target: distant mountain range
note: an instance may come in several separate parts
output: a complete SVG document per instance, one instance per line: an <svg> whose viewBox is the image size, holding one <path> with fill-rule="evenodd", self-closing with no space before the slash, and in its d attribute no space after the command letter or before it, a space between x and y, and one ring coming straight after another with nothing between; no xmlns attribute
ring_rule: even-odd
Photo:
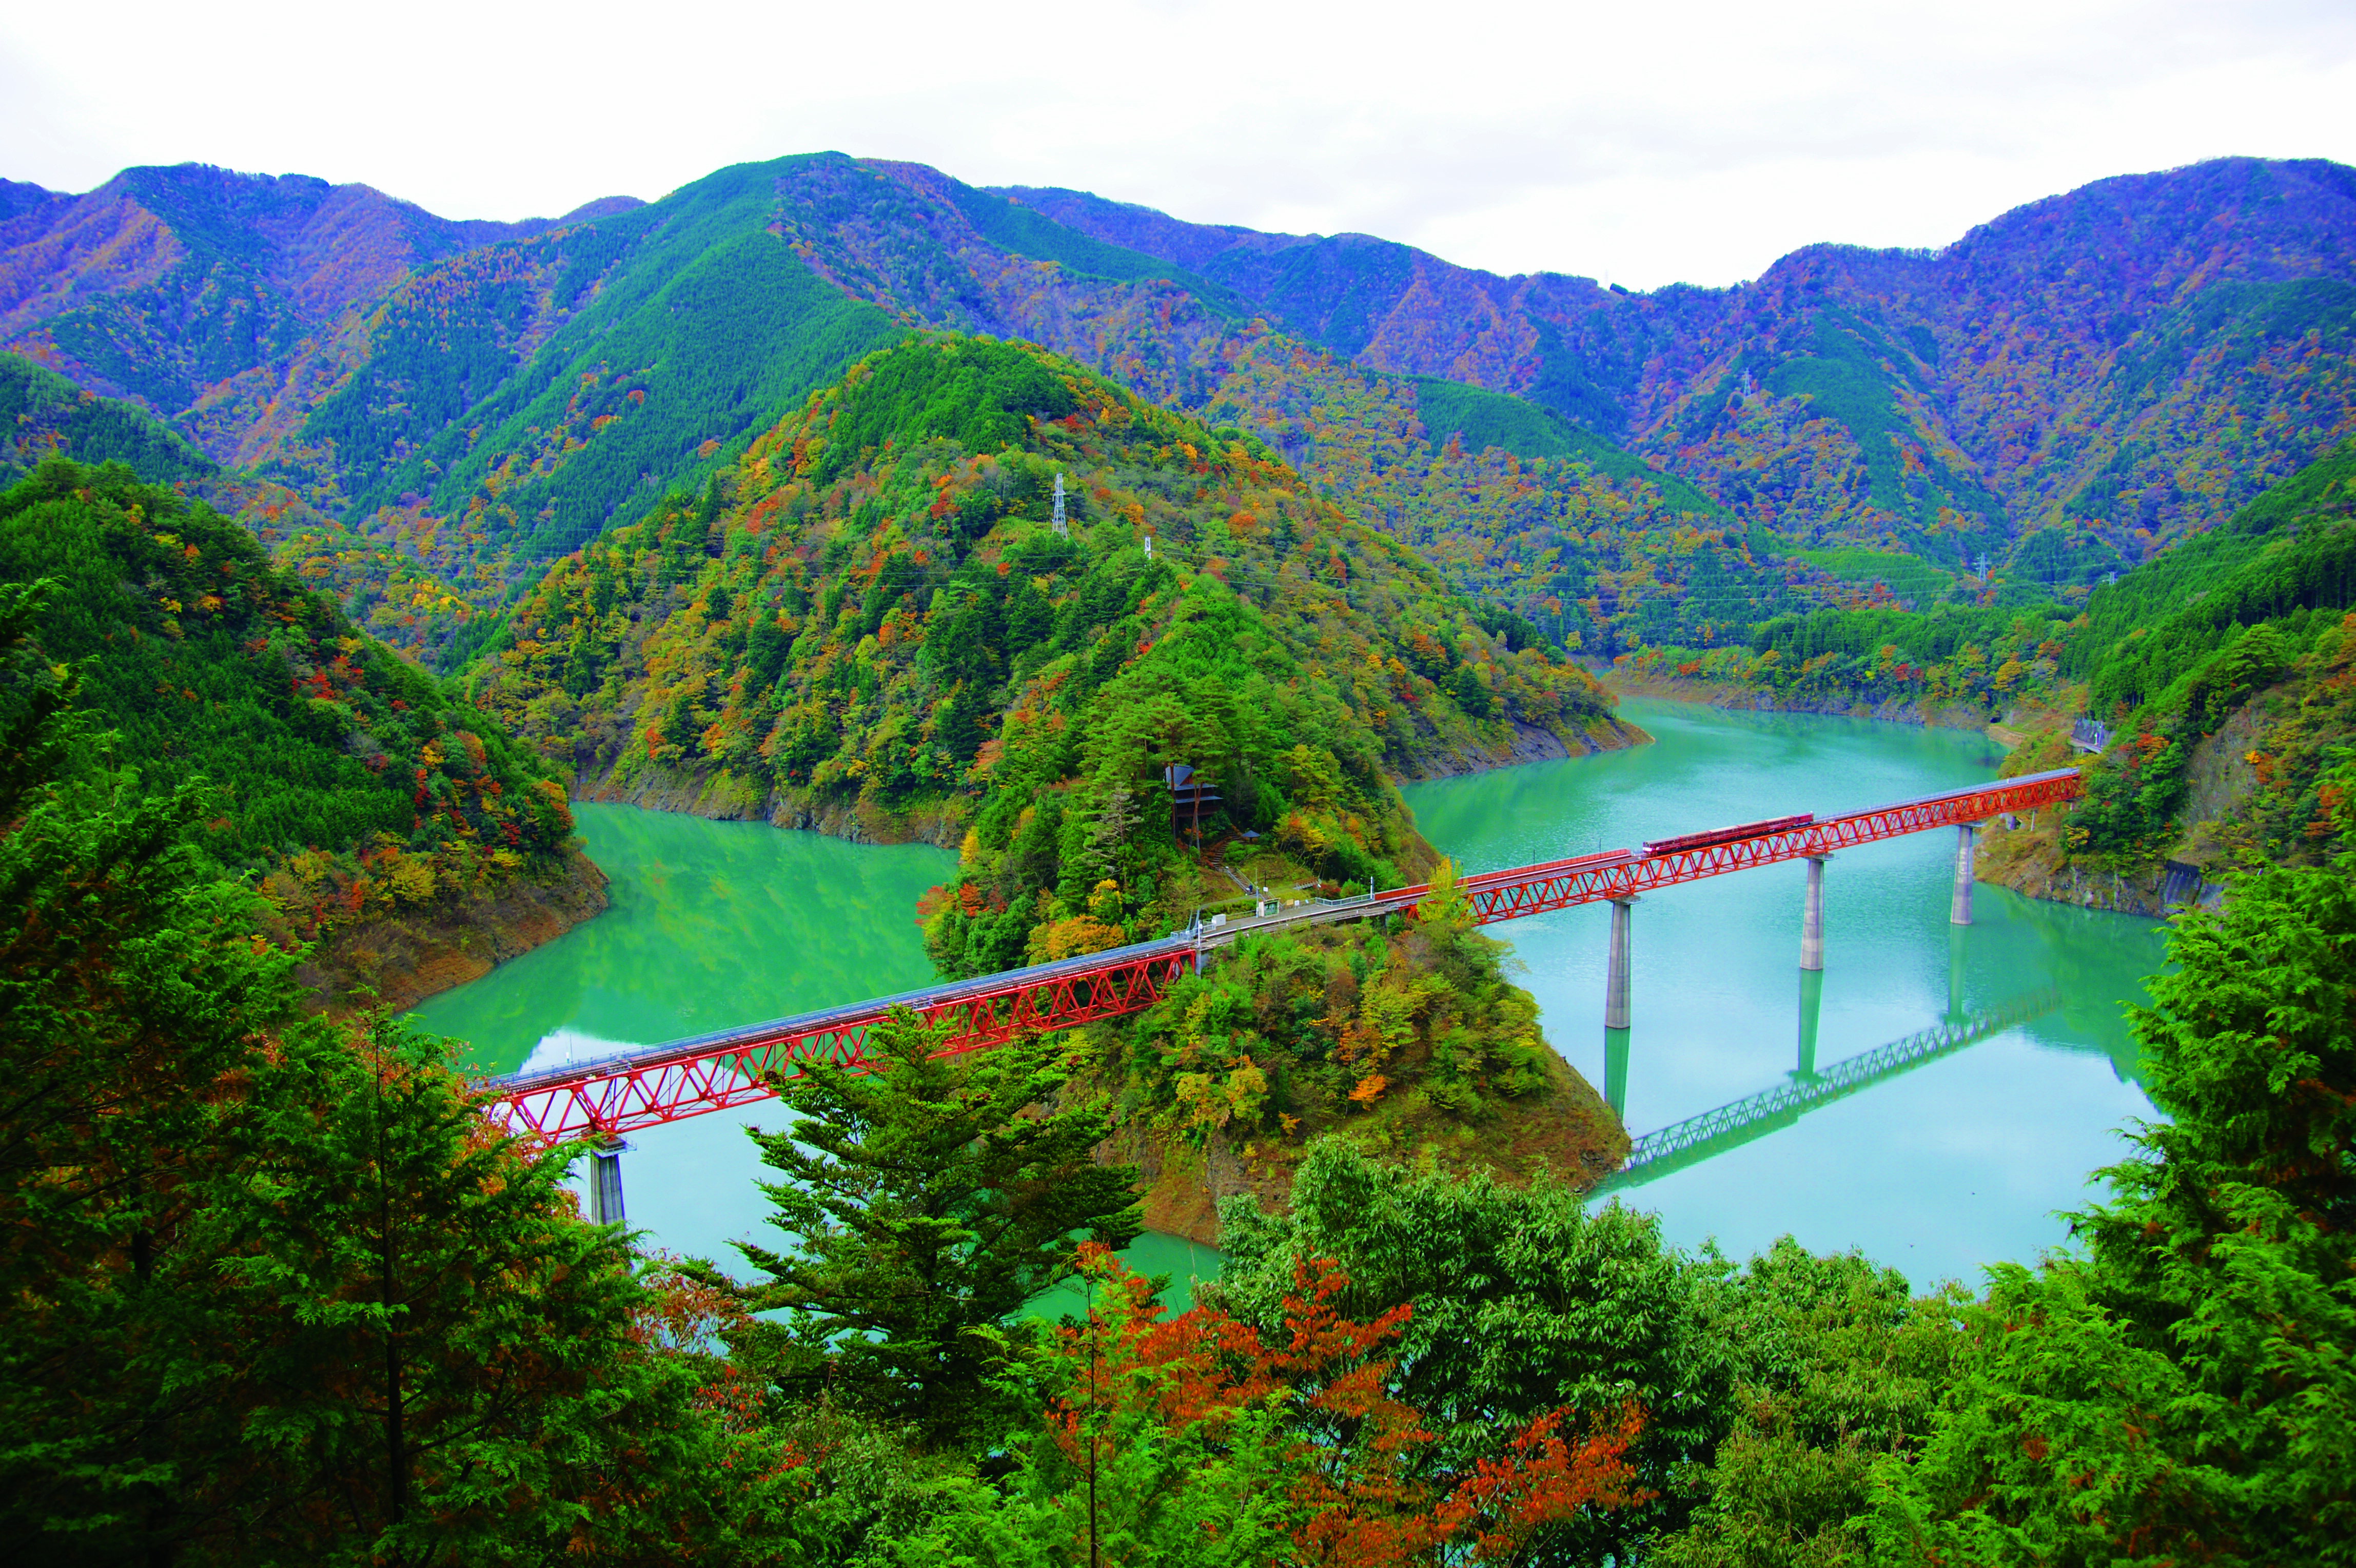
<svg viewBox="0 0 2356 1568"><path fill-rule="evenodd" d="M1195 224L1067 189L978 189L929 168L823 153L723 169L648 205L614 198L551 221L452 223L365 188L186 166L133 169L82 197L0 181L0 345L91 392L146 408L221 466L215 492L380 631L455 660L543 562L721 471L754 436L858 358L924 328L1032 339L1164 404L1258 434L1345 504L1439 556L1470 585L1604 650L1651 636L1704 640L1800 598L2068 594L2232 511L2356 427L2356 171L2330 163L2231 160L2108 180L2010 212L1934 253L1811 246L1740 287L1630 293L1558 274L1499 278L1372 236L1292 236Z"/></svg>
<svg viewBox="0 0 2356 1568"><path fill-rule="evenodd" d="M1749 519L1798 533L1834 515L1878 525L1933 558L1940 535L1970 536L1981 518L2002 538L2056 522L2094 528L2119 548L2214 522L2329 444L2350 423L2349 355L2356 341L2356 171L2333 163L2229 159L2162 174L2112 178L2006 214L1935 253L1815 245L1781 259L1757 282L1721 291L1678 286L1641 295L1554 274L1500 278L1369 236L1300 237L1182 223L1152 211L1063 189L1001 192L1080 232L1164 258L1355 363L1516 393L1620 441ZM1837 432L1807 430L1828 415Z"/></svg>

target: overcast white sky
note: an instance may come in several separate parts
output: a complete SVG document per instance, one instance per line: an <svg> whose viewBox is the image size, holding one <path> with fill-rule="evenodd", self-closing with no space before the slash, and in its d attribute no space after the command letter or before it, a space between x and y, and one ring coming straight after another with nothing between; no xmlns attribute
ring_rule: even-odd
<svg viewBox="0 0 2356 1568"><path fill-rule="evenodd" d="M1819 0L1714 4L1296 5L1290 0L1103 0L1088 5L705 3L525 6L497 0L427 0L401 6L85 0L77 5L13 5L0 18L0 176L83 191L126 165L188 161L368 183L454 218L552 215L602 194L655 197L727 163L826 148L929 163L971 183L1075 186L1195 220L1301 231L1381 233L1496 272L1569 271L1634 286L1740 281L1810 241L1938 246L2006 209L2103 177L2236 154L2356 160L2356 6L2348 0L1949 0L1938 5Z"/></svg>

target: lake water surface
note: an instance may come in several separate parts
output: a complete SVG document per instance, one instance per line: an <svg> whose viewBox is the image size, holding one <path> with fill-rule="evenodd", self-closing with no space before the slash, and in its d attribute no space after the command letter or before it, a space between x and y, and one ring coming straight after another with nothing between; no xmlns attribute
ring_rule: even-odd
<svg viewBox="0 0 2356 1568"><path fill-rule="evenodd" d="M2059 994L2052 1009L1679 1172L1623 1190L1622 1201L1660 1211L1669 1237L1688 1246L1710 1239L1744 1257L1787 1232L1818 1251L1857 1247L1922 1284L1950 1277L1976 1284L1986 1262L2033 1259L2067 1234L2053 1213L2087 1201L2086 1174L2125 1152L2114 1130L2153 1112L2136 1081L2136 1053L2123 1015L2165 956L2159 922L2059 907L1979 884L1970 928L1948 923L1955 833L1943 829L1839 854L1826 865L1826 957L1815 1015L1814 1064L1818 1070L1934 1026ZM1415 786L1406 791L1423 832L1468 872L1529 863L1805 810L1823 816L1988 779L2001 757L1979 734L1810 715L1740 714L1682 703L1628 701L1619 710L1657 737L1655 746ZM1794 862L1647 894L1633 911L1632 1003L1623 1117L1635 1136L1785 1083L1801 1069L1802 977L1797 966L1805 865ZM1550 1043L1601 1090L1613 1079L1601 1025L1609 906L1595 905L1488 928L1515 950Z"/></svg>
<svg viewBox="0 0 2356 1568"><path fill-rule="evenodd" d="M2157 923L2027 901L1982 884L1972 928L1947 923L1954 834L1938 832L1842 854L1826 867L1826 961L1814 1008L1817 1070L1932 1026L2059 993L2039 1015L1621 1195L1661 1213L1671 1238L1746 1255L1787 1231L1818 1251L1858 1247L1924 1284L2008 1258L2029 1260L2065 1234L2052 1212L2086 1200L2085 1173L2119 1155L2115 1128L2147 1112L2122 1014L2162 958ZM588 853L613 878L613 908L584 927L419 1008L425 1027L467 1040L470 1062L486 1072L573 1059L909 988L929 978L912 914L917 895L950 872L952 857L928 847L853 845L815 835L611 806L576 808ZM1622 711L1657 736L1656 746L1411 787L1407 793L1425 834L1466 870L1491 869L1774 814L1865 807L1989 778L1997 755L1979 736L1815 716L1740 714L1683 704L1629 702ZM1798 942L1803 869L1791 864L1651 894L1634 909L1633 1025L1619 1073L1601 1026L1607 908L1601 905L1490 928L1515 950L1550 1041L1596 1086L1618 1090L1634 1134L1772 1089L1804 1066ZM629 1216L659 1246L733 1262L726 1240L754 1233L766 1213L745 1123L777 1125L776 1107L753 1106L634 1134L625 1165ZM1215 1267L1215 1253L1169 1238L1147 1238L1136 1264L1184 1278Z"/></svg>
<svg viewBox="0 0 2356 1568"><path fill-rule="evenodd" d="M615 805L578 804L573 809L588 854L611 877L609 909L596 918L468 984L429 999L415 1013L423 1027L468 1042L464 1060L484 1073L588 1059L700 1033L911 989L933 977L913 915L917 897L954 870L954 856L926 845L858 845L820 835ZM726 1241L753 1234L768 1210L755 1183L766 1173L743 1127L782 1124L776 1105L743 1106L632 1134L623 1163L629 1221L651 1232L650 1245L743 1267Z"/></svg>

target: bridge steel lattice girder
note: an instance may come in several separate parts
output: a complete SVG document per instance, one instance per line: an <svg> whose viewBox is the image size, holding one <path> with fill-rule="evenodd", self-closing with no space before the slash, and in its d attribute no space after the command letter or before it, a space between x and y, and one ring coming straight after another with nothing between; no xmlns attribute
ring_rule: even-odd
<svg viewBox="0 0 2356 1568"><path fill-rule="evenodd" d="M1146 1009L1194 965L1191 941L1146 944L1148 950L1128 950L1120 961L1075 972L1063 964L1043 978L1018 970L993 986L995 977L935 988L930 1001L922 993L687 1040L627 1056L512 1078L491 1086L492 1107L516 1132L546 1143L584 1138L603 1140L680 1119L774 1097L771 1077L790 1078L811 1059L854 1069L866 1065L865 1038L897 1002L926 1027L949 1026L940 1056L990 1048L1025 1034L1046 1033Z"/></svg>
<svg viewBox="0 0 2356 1568"><path fill-rule="evenodd" d="M1801 827L1651 857L1599 855L1465 878L1461 884L1479 923L1522 918L1589 903L1630 897L1648 891L1753 867L1807 858L1941 827L1980 822L1993 816L2074 799L2081 789L2077 769L2066 769L1834 817ZM1412 905L1430 890L1422 886L1383 897L1384 905Z"/></svg>

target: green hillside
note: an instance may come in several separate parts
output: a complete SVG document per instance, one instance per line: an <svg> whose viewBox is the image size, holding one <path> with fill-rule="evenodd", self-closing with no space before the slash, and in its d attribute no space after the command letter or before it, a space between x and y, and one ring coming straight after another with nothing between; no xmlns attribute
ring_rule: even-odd
<svg viewBox="0 0 2356 1568"><path fill-rule="evenodd" d="M1782 542L1766 530L1743 530L1708 498L1589 431L1528 402L1444 381L1388 376L1335 360L1329 352L1258 325L1226 345L1223 375L1200 412L1205 419L1258 435L1355 518L1393 536L1440 567L1453 584L1577 651L1609 654L1633 644L1717 636L1815 599L1776 553Z"/></svg>
<svg viewBox="0 0 2356 1568"><path fill-rule="evenodd" d="M2159 696L2244 630L2307 611L2344 609L2356 603L2356 532L2347 525L2356 511L2356 440L2350 440L2268 491L2220 529L2194 537L2095 592L2087 603L2085 633L2073 639L2063 669L2089 684L2091 710L2109 717Z"/></svg>
<svg viewBox="0 0 2356 1568"><path fill-rule="evenodd" d="M1441 444L1453 435L1469 452L1496 447L1526 458L1567 458L1615 480L1639 479L1657 489L1667 504L1676 510L1716 518L1727 515L1718 503L1683 478L1656 469L1601 435L1539 403L1461 382L1421 376L1411 378L1418 411L1430 438Z"/></svg>
<svg viewBox="0 0 2356 1568"><path fill-rule="evenodd" d="M710 803L885 838L923 832L966 847L960 873L931 912L930 942L944 971L968 973L1157 934L1244 893L1214 869L1224 849L1258 884L1404 882L1430 862L1388 780L1445 756L1501 750L1517 724L1609 736L1608 703L1585 674L1464 598L1396 542L1354 522L1281 465L1028 346L935 336L876 355L759 438L696 499L680 498L561 564L518 605L505 639L468 677L477 700L559 762L617 784L690 779ZM1161 770L1180 762L1203 770L1220 800L1179 822ZM1056 474L1066 479L1068 537L1051 526Z"/></svg>
<svg viewBox="0 0 2356 1568"><path fill-rule="evenodd" d="M36 633L47 658L82 670L81 694L98 726L113 734L109 755L156 792L201 777L223 791L211 848L230 865L265 871L273 899L305 936L322 921L434 898L547 865L573 830L563 787L481 713L353 628L335 607L273 565L248 532L199 501L141 481L122 466L92 468L53 458L0 498L0 582L56 584Z"/></svg>
<svg viewBox="0 0 2356 1568"><path fill-rule="evenodd" d="M16 354L0 353L0 489L14 485L52 454L85 464L123 463L143 480L164 484L205 478L217 472L215 464L183 436L134 404L82 392L68 380Z"/></svg>
<svg viewBox="0 0 2356 1568"><path fill-rule="evenodd" d="M815 276L766 228L775 205L774 183L803 158L724 168L652 204L482 257L398 295L383 311L368 368L311 416L305 437L335 443L355 515L421 494L434 512L487 532L520 564L561 553L730 459L751 432L901 329L884 310L847 297ZM568 312L564 324L520 362L508 364L539 307Z"/></svg>

